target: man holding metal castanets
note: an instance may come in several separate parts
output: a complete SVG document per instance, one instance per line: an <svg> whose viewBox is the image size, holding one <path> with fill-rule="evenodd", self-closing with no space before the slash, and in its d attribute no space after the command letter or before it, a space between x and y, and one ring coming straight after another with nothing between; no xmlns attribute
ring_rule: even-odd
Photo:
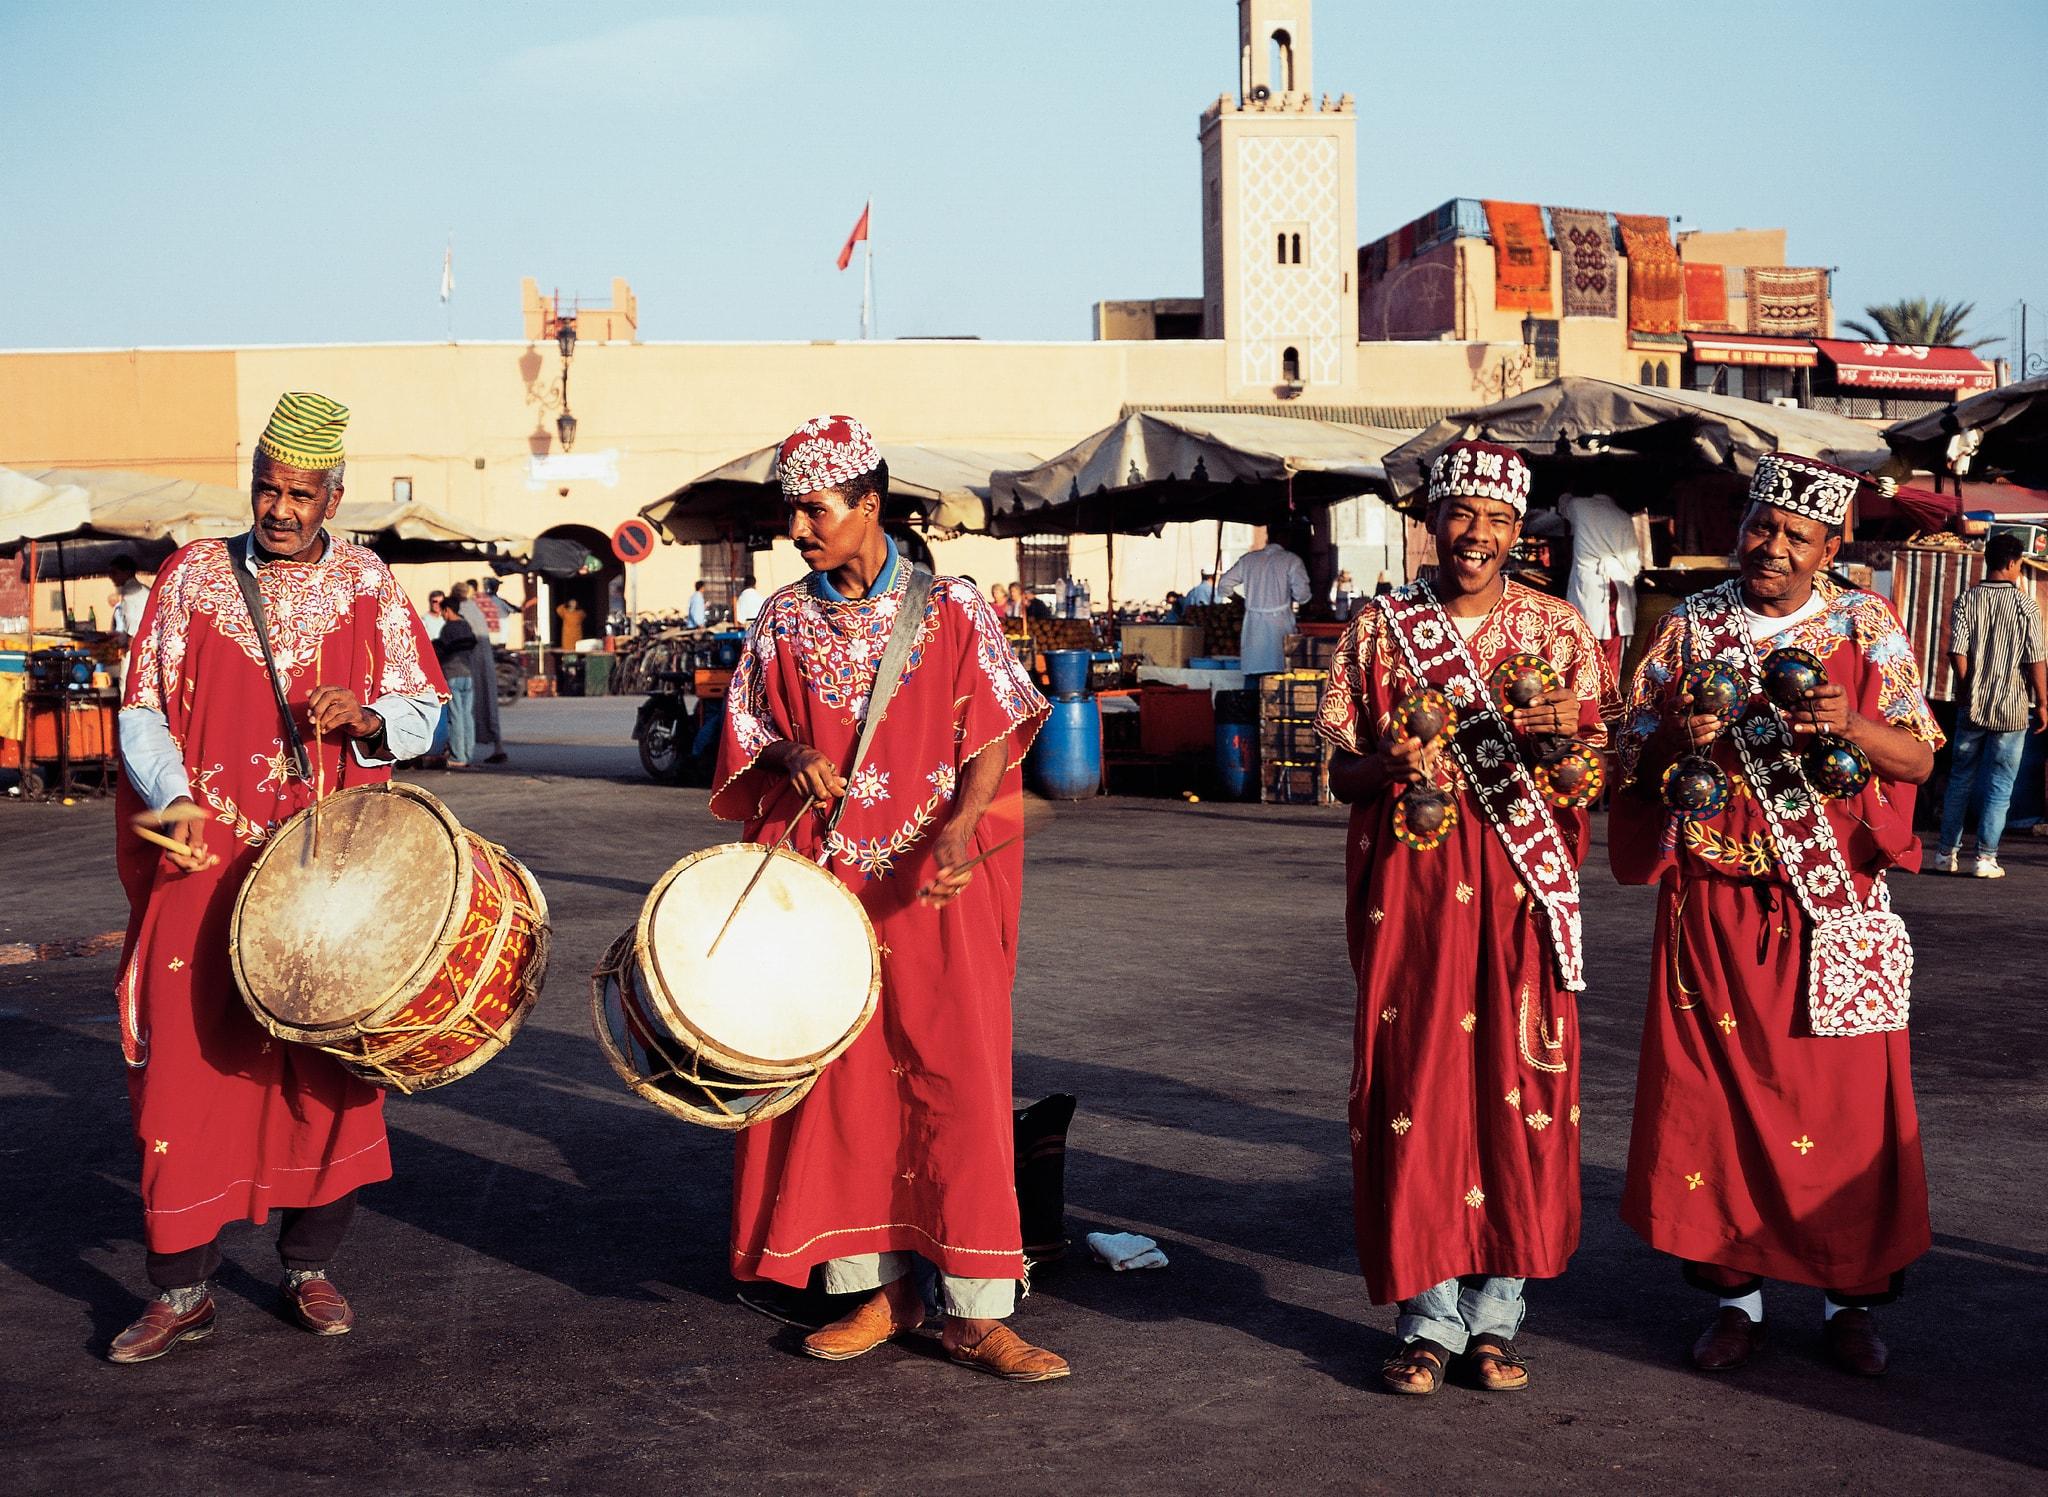
<svg viewBox="0 0 2048 1497"><path fill-rule="evenodd" d="M1609 693L1598 645L1571 606L1502 577L1530 498L1531 470L1518 452L1489 442L1455 441L1433 462L1427 490L1439 563L1434 577L1377 597L1355 617L1335 654L1318 723L1333 747L1332 788L1353 807L1347 842L1347 930L1359 990L1350 1114L1358 1252L1373 1301L1398 1303L1401 1349L1380 1372L1388 1392L1430 1395L1461 1353L1484 1389L1511 1392L1529 1382L1512 1340L1524 1317L1523 1281L1561 1273L1579 1238L1578 1029L1573 993L1583 987L1577 871L1587 847L1587 807L1600 791L1601 702Z"/></svg>
<svg viewBox="0 0 2048 1497"><path fill-rule="evenodd" d="M1777 453L1759 461L1735 545L1739 577L1691 596L1663 619L1636 673L1618 747L1624 786L1613 799L1609 846L1618 879L1660 886L1650 991L1622 1216L1649 1244L1682 1260L1687 1281L1719 1297L1717 1315L1691 1351L1700 1370L1731 1372L1764 1344L1763 1277L1822 1288L1828 1353L1844 1371L1876 1377L1889 1361L1871 1312L1898 1295L1905 1267L1930 1246L1930 1224L1906 1033L1912 949L1884 886L1888 869L1919 867L1912 809L1942 738L1926 702L1911 645L1884 598L1826 577L1861 476L1814 460Z"/></svg>
<svg viewBox="0 0 2048 1497"><path fill-rule="evenodd" d="M1023 865L1018 767L1047 710L974 584L933 576L900 557L881 525L888 470L867 428L848 416L812 418L783 443L776 463L793 541L812 575L766 600L731 683L713 813L745 823L748 840L788 845L825 865L861 899L880 945L882 990L874 1018L793 1109L742 1133L737 1144L732 1264L736 1276L803 1288L818 1267L827 1293L865 1295L852 1313L805 1338L804 1351L824 1360L850 1360L921 1324L924 1304L911 1271L914 1256L936 1267L945 1349L953 1361L1017 1382L1065 1377L1068 1365L1005 1327L1024 1268L1012 1158L1011 1010Z"/></svg>

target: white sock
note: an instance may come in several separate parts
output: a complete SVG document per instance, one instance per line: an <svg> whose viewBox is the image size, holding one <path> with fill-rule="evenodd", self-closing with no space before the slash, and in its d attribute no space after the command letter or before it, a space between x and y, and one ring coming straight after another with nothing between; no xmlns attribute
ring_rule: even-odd
<svg viewBox="0 0 2048 1497"><path fill-rule="evenodd" d="M1761 1324L1764 1318L1762 1293L1760 1288L1738 1297L1721 1296L1720 1303L1721 1308L1733 1308L1744 1312L1752 1322Z"/></svg>
<svg viewBox="0 0 2048 1497"><path fill-rule="evenodd" d="M1823 1309L1823 1317L1824 1323L1832 1319L1835 1315L1843 1310L1856 1307L1847 1306L1836 1303L1832 1298L1824 1296Z"/></svg>

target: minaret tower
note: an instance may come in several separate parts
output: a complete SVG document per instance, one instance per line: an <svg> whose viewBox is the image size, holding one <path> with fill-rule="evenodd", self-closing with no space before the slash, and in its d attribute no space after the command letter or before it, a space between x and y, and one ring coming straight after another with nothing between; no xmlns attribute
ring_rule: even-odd
<svg viewBox="0 0 2048 1497"><path fill-rule="evenodd" d="M1312 394L1319 388L1353 385L1357 342L1355 114L1351 95L1317 101L1312 89L1311 0L1239 0L1238 94L1221 96L1201 117L1205 337L1226 341L1229 387L1247 397Z"/></svg>

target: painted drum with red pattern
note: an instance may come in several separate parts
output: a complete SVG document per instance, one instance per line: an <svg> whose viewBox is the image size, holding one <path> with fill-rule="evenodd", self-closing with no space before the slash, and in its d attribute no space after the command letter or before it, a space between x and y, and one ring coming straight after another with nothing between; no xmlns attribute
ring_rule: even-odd
<svg viewBox="0 0 2048 1497"><path fill-rule="evenodd" d="M288 820L267 843L237 898L230 941L236 982L256 1021L277 1037L322 1049L363 1079L407 1093L439 1086L469 1074L507 1046L538 996L546 972L550 933L546 902L531 874L509 853L464 828L437 798L416 786L393 782L341 790Z"/></svg>

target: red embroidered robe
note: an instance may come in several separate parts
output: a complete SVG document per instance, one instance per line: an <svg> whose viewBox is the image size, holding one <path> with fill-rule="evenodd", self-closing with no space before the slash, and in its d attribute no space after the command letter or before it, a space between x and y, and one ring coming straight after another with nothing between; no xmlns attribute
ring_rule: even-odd
<svg viewBox="0 0 2048 1497"><path fill-rule="evenodd" d="M1613 798L1610 853L1617 879L1660 885L1650 988L1622 1216L1652 1246L1691 1261L1849 1292L1874 1292L1930 1246L1930 1223L1906 1032L1814 1038L1804 1023L1808 920L1781 868L1731 739L1724 737L1712 751L1734 786L1725 810L1703 823L1672 817L1657 794L1660 762ZM1885 599L1816 578L1826 609L1761 645L1810 649L1859 714L1895 724L1935 747L1943 740L1924 699L1912 648ZM1916 786L1873 781L1862 793L1828 805L1829 823L1861 895L1890 867L1918 868L1919 846L1912 829ZM1682 608L1665 617L1635 675L1619 744L1623 773L1631 775L1684 675Z"/></svg>
<svg viewBox="0 0 2048 1497"><path fill-rule="evenodd" d="M1576 1246L1579 1232L1578 1025L1573 996L1560 982L1543 909L1530 898L1504 846L1446 751L1437 758L1438 781L1456 795L1458 824L1433 851L1415 851L1392 835L1394 788L1353 807L1346 846L1347 930L1359 990L1350 1114L1358 1252L1371 1296L1378 1304L1408 1298L1452 1276L1476 1273L1528 1277L1557 1276ZM1578 737L1604 746L1603 697L1612 699L1598 644L1569 604L1513 582L1466 646L1483 676L1509 655L1526 652L1546 658L1580 699ZM1319 714L1319 730L1336 747L1369 756L1387 735L1394 706L1417 687L1378 608L1369 606L1356 617L1337 648ZM1575 864L1585 856L1588 820L1583 810L1553 810Z"/></svg>
<svg viewBox="0 0 2048 1497"><path fill-rule="evenodd" d="M125 828L143 804L124 781L119 800L117 859L132 909L117 996L138 1143L147 1245L156 1252L176 1252L210 1242L230 1220L264 1221L270 1209L320 1205L391 1174L379 1091L315 1050L272 1039L249 1014L235 986L228 955L233 903L267 837L313 798L314 788L294 778L261 652L226 542L205 539L180 549L158 575L131 648L124 705L160 711L180 749L195 800L212 813L205 840L222 861L204 872L182 873ZM340 737L314 738L305 709L316 684L348 685L365 704L385 695L447 691L422 626L385 564L365 549L336 541L320 563L270 562L257 572L273 650L303 736L327 790L389 779L389 769L361 767Z"/></svg>
<svg viewBox="0 0 2048 1497"><path fill-rule="evenodd" d="M1019 831L1020 763L1048 708L1015 658L992 611L969 582L937 579L910 658L865 762L850 780L847 809L830 841L828 865L864 903L882 951L882 990L874 1019L793 1111L738 1135L731 1263L737 1277L804 1285L811 1266L836 1257L911 1249L957 1277L1021 1278L1023 1270L1012 1158L1011 1009L1023 860L1021 843L980 864L967 888L941 910L920 905L915 896L934 874L929 842L946 821L961 770L984 750L1005 756L1006 775L975 842L988 848ZM905 567L882 595L850 602L821 600L808 581L777 592L755 622L730 689L713 814L744 822L748 840L773 842L801 802L784 777L755 764L769 744L786 739L810 744L844 768L851 762L861 715L909 574ZM824 819L809 816L790 845L813 860L821 856Z"/></svg>

